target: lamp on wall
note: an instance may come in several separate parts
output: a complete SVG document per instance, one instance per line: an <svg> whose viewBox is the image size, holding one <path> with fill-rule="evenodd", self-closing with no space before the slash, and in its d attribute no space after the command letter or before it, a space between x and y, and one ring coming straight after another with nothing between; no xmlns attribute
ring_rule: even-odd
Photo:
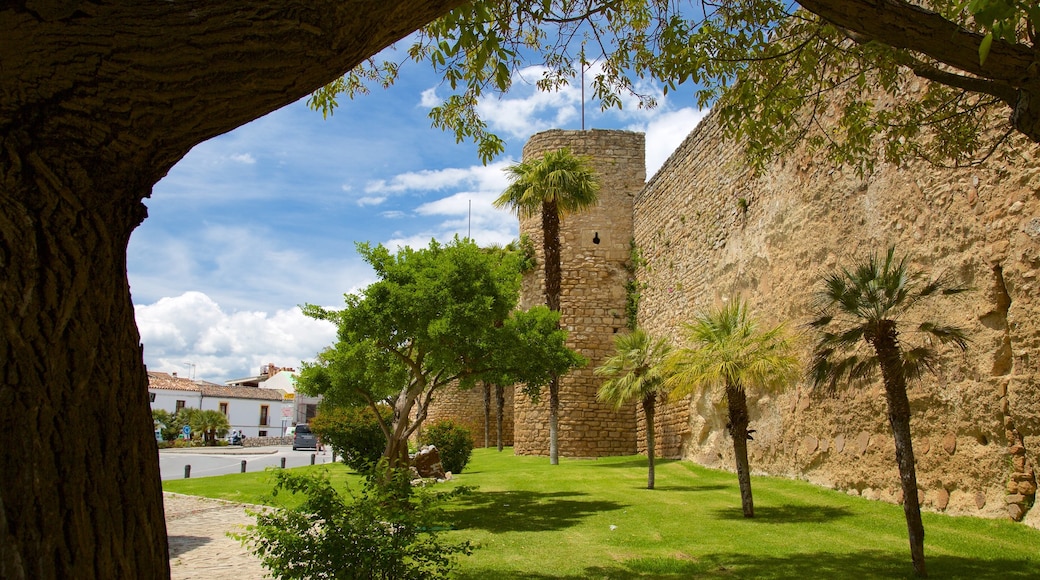
<svg viewBox="0 0 1040 580"><path fill-rule="evenodd" d="M598 245L600 243L600 239L598 235L598 232L595 232L594 235L593 239L593 243Z"/></svg>

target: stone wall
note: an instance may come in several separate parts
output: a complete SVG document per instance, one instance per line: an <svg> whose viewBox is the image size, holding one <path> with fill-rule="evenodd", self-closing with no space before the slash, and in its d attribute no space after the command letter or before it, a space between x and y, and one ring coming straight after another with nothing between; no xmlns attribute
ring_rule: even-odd
<svg viewBox="0 0 1040 580"><path fill-rule="evenodd" d="M485 425L484 402L484 389L481 384L471 389L464 390L451 386L442 389L437 392L427 413L426 425L444 419L449 419L464 426L470 430L476 447L484 447ZM514 439L514 427L513 388L508 386L504 391L505 400L503 418L503 445L512 447ZM491 386L490 403L491 413L489 427L489 447L497 447L497 406L495 388Z"/></svg>
<svg viewBox="0 0 1040 580"><path fill-rule="evenodd" d="M561 223L561 262L563 273L561 308L561 325L569 332L568 345L590 360L586 368L571 372L560 380L559 452L563 457L592 457L635 453L636 449L634 405L616 413L612 407L595 400L600 382L591 371L614 351L613 334L625 330L625 285L632 238L632 202L645 183L645 140L643 134L623 131L554 131L535 134L524 147L523 158L529 160L565 146L577 155L589 155L601 181L600 200L596 207L585 213L566 216ZM516 396L516 454L548 455L548 395L543 396L539 404L533 404L518 390ZM537 250L538 268L525 277L521 301L524 308L544 303L544 286L541 220L538 216L520 221L520 233L529 235Z"/></svg>
<svg viewBox="0 0 1040 580"><path fill-rule="evenodd" d="M1021 518L1032 503L1040 442L1040 180L1039 148L1031 144L999 152L983 167L943 170L921 164L899 167L883 163L866 175L824 163L803 151L788 155L756 177L744 164L739 146L723 137L714 116L707 117L638 196L634 208L635 239L647 263L637 274L644 288L638 322L650 332L681 340L680 324L704 308L738 298L746 299L764 324L789 321L793 330L805 332L814 288L823 274L893 245L929 276L945 272L973 286L975 291L958 298L936 300L921 315L966 327L972 342L967 353L946 350L937 376L929 376L909 390L917 474L925 508L954 513ZM873 499L899 501L900 488L881 381L866 388L830 394L812 391L802 381L776 397L749 396L755 440L749 443L752 471L799 478ZM664 456L678 455L709 466L733 470L732 444L718 397L702 396L667 405L659 416L658 446ZM1040 519L1036 508L1024 517L1035 526ZM812 337L802 336L802 353L807 354Z"/></svg>

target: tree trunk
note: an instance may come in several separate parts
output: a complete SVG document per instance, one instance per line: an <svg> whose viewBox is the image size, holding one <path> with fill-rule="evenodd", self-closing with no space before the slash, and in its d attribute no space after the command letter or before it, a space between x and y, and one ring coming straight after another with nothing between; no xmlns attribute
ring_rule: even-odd
<svg viewBox="0 0 1040 580"><path fill-rule="evenodd" d="M642 404L646 422L646 434L648 465L648 480L647 489L654 489L655 483L655 409L656 395L651 392L643 399Z"/></svg>
<svg viewBox="0 0 1040 580"><path fill-rule="evenodd" d="M559 226L560 222L558 208L556 202L543 202L542 212L544 264L546 306L551 310L559 313L561 305L561 295L562 273L560 251ZM559 409L559 377L554 376L549 384L549 412L549 452L551 465L558 465L559 461L558 431Z"/></svg>
<svg viewBox="0 0 1040 580"><path fill-rule="evenodd" d="M739 386L727 385L726 389L727 405L729 409L730 432L733 442L735 459L744 517L749 518L754 517L754 510L747 448L749 417L745 393Z"/></svg>
<svg viewBox="0 0 1040 580"><path fill-rule="evenodd" d="M878 334L872 341L877 353L881 368L885 386L889 420L893 435L903 497L903 506L907 527L913 565L916 576L927 577L924 555L924 530L920 508L910 425L911 414L904 376L902 372L902 360L898 345L898 337L894 322L885 320L880 323Z"/></svg>
<svg viewBox="0 0 1040 580"><path fill-rule="evenodd" d="M92 209L86 195L76 196L40 158L9 156L21 135L0 136L2 191L0 195L0 262L4 273L0 285L0 356L3 379L0 408L4 452L0 456L0 577L7 579L36 578L169 578L168 552L156 445L149 406L146 374L126 276L125 256L130 234L145 215L143 205L125 200Z"/></svg>
<svg viewBox="0 0 1040 580"><path fill-rule="evenodd" d="M549 397L550 411L549 416L550 450L550 465L559 465L558 427L559 407L559 379L555 375L549 383Z"/></svg>
<svg viewBox="0 0 1040 580"><path fill-rule="evenodd" d="M490 447L490 425L491 403L491 385L486 382L482 382L483 388L484 418L484 448Z"/></svg>
<svg viewBox="0 0 1040 580"><path fill-rule="evenodd" d="M557 203L553 202L544 202L542 208L543 248L544 256L545 298L547 307L552 311L559 312L561 308L561 295L562 273L560 235L560 220Z"/></svg>
<svg viewBox="0 0 1040 580"><path fill-rule="evenodd" d="M0 577L7 579L169 578L168 555L157 454L147 394L147 380L126 274L126 247L132 231L147 214L141 201L150 195L152 186L193 146L297 100L456 5L462 0L287 0L275 4L248 0L92 3L40 0L4 4L0 11L0 87L0 257L0 374L0 425L4 425L0 463Z"/></svg>
<svg viewBox="0 0 1040 580"><path fill-rule="evenodd" d="M496 423L497 431L497 448L499 452L503 452L503 431L504 409L505 402L504 387L501 385L496 385L497 419Z"/></svg>

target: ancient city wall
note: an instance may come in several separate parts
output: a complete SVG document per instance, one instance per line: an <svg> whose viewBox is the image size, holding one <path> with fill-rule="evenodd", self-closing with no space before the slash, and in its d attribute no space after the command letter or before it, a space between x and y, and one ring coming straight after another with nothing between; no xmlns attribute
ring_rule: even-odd
<svg viewBox="0 0 1040 580"><path fill-rule="evenodd" d="M968 352L946 351L938 377L927 377L909 391L918 480L925 508L954 513L1021 518L1032 505L1040 445L1040 148L1030 145L1011 153L1014 163L992 159L987 167L943 171L924 165L900 167L884 164L863 177L848 168L833 167L801 152L786 156L757 177L743 163L739 146L723 137L714 116L709 116L686 140L635 200L634 238L647 264L637 272L643 288L638 322L649 331L680 339L680 324L702 308L739 298L746 299L763 323L790 322L792 330L805 331L813 288L825 273L893 245L929 275L948 272L976 289L963 297L937 301L922 314L967 328L972 341ZM749 397L755 439L749 443L752 471L799 478L873 499L899 501L900 488L881 381L867 388L830 394L811 391L803 381L777 397ZM702 397L669 404L660 411L658 443L662 456L681 456L709 466L733 470L732 445L718 398ZM1039 509L1024 515L1033 526L1040 521ZM803 356L809 350L810 336L802 337Z"/></svg>
<svg viewBox="0 0 1040 580"><path fill-rule="evenodd" d="M568 345L590 360L587 367L568 374L560 380L559 450L563 457L593 457L635 453L636 447L634 406L615 413L612 407L595 400L600 382L592 370L614 351L613 334L625 329L625 286L632 233L632 202L645 183L645 142L643 134L623 131L555 131L535 134L526 145L523 154L525 161L541 156L546 152L567 147L575 154L592 156L592 166L601 178L600 203L590 211L565 217L561 223L561 262L563 273L561 308L561 326L569 331ZM548 393L535 405L517 390L515 402L515 450L517 454L548 455ZM525 277L521 301L523 308L545 303L541 223L540 216L521 220L520 232L531 237L539 266Z"/></svg>
<svg viewBox="0 0 1040 580"><path fill-rule="evenodd" d="M428 410L425 424L431 424L444 419L451 420L465 427L470 431L476 447L484 447L485 425L485 394L483 386L478 384L476 387L464 390L451 386L438 391ZM514 440L514 427L513 388L508 386L504 391L502 430L503 445L512 447ZM497 406L495 389L492 385L490 389L490 414L488 447L497 447Z"/></svg>

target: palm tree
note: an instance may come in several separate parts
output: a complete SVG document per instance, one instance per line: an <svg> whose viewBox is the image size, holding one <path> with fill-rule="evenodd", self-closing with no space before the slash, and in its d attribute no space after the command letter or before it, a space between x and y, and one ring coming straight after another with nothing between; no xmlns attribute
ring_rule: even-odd
<svg viewBox="0 0 1040 580"><path fill-rule="evenodd" d="M692 323L685 325L690 347L674 351L667 361L672 396L683 396L695 392L722 389L729 416L728 428L732 438L744 516L751 519L754 513L747 448L747 441L751 439L746 392L750 390L762 392L776 392L786 387L798 374L799 364L784 326L779 325L761 332L742 300L735 300L727 305L701 313Z"/></svg>
<svg viewBox="0 0 1040 580"><path fill-rule="evenodd" d="M640 400L645 418L648 462L648 489L654 489L655 475L655 406L658 394L664 393L665 381L664 362L671 349L666 339L653 340L644 330L636 329L630 333L615 335L616 353L595 370L595 374L608 377L598 390L598 399L613 403L616 410L636 399Z"/></svg>
<svg viewBox="0 0 1040 580"><path fill-rule="evenodd" d="M567 148L545 153L542 158L513 165L507 169L511 183L494 204L498 207L508 207L521 217L532 217L540 213L542 219L546 305L553 311L560 311L562 274L561 269L559 228L564 215L583 211L595 205L598 199L599 181L590 166L590 158L573 155ZM558 425L559 389L558 378L554 377L549 386L550 464L558 464Z"/></svg>
<svg viewBox="0 0 1040 580"><path fill-rule="evenodd" d="M967 288L953 285L943 277L922 286L919 273L907 271L906 257L896 261L894 248L890 248L883 260L875 254L854 269L832 273L824 279L824 288L817 294L816 317L810 325L819 331L819 338L814 348L810 376L814 385L836 387L840 382L863 383L874 377L880 368L886 393L888 416L894 439L914 570L918 576L926 576L923 547L924 531L920 511L910 427L911 411L907 393L907 383L920 377L925 370L935 370L937 363L937 353L931 345L910 346L901 339L896 325L923 299L963 292ZM917 332L943 344L952 344L963 350L968 346L962 329L929 322L908 322L916 327Z"/></svg>

